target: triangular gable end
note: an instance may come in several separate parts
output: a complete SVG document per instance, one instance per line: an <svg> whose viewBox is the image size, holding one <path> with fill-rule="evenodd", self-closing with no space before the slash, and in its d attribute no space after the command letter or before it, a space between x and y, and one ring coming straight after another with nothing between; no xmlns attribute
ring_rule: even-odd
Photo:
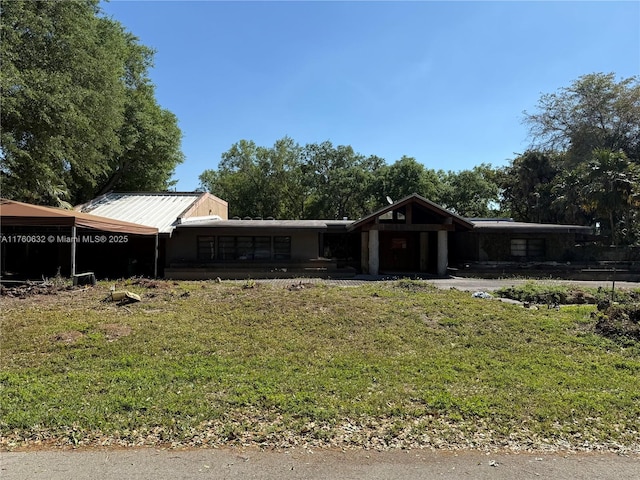
<svg viewBox="0 0 640 480"><path fill-rule="evenodd" d="M447 230L460 230L464 231L473 229L474 225L465 219L454 213L415 193L384 207L369 215L351 224L348 228L351 232L358 229L366 230L375 225L383 226L385 222L389 222L393 224L405 224L409 230L413 224L417 229L421 229L418 225L448 225Z"/></svg>

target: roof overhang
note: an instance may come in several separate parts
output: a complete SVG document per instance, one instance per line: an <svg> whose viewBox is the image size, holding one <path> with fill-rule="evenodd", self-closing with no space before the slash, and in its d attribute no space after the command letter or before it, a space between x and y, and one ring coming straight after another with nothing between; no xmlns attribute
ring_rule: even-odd
<svg viewBox="0 0 640 480"><path fill-rule="evenodd" d="M324 231L328 229L328 222L321 220L215 220L211 221L197 221L189 222L177 225L175 230L180 230L194 228L201 228L217 230L265 231L269 230L288 231L300 230L313 231Z"/></svg>
<svg viewBox="0 0 640 480"><path fill-rule="evenodd" d="M490 221L473 221L474 227L474 231L481 233L506 233L510 232L515 233L553 233L564 234L568 233L589 234L593 234L593 228L588 226L553 224L543 224L535 223L517 222L506 220L502 221L498 220Z"/></svg>

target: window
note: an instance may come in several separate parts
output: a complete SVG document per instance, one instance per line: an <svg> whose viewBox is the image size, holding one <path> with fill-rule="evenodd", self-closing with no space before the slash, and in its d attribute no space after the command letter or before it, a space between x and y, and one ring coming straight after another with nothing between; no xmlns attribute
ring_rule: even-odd
<svg viewBox="0 0 640 480"><path fill-rule="evenodd" d="M382 223L406 223L405 213L405 209L401 207L401 209L389 211L379 216L379 221Z"/></svg>
<svg viewBox="0 0 640 480"><path fill-rule="evenodd" d="M225 261L231 261L238 260L242 261L261 260L268 260L272 258L271 245L271 237L267 236L239 236L235 237L227 236L221 236L218 240L218 255L220 260ZM290 238L288 237L275 237L278 238Z"/></svg>
<svg viewBox="0 0 640 480"><path fill-rule="evenodd" d="M219 259L223 261L234 260L236 255L235 241L235 237L229 237L221 236L218 240L218 251Z"/></svg>
<svg viewBox="0 0 640 480"><path fill-rule="evenodd" d="M545 251L545 243L544 239L511 239L511 256L519 258L533 258L544 257Z"/></svg>
<svg viewBox="0 0 640 480"><path fill-rule="evenodd" d="M215 256L215 236L197 236L197 257L199 261L214 261L216 257Z"/></svg>
<svg viewBox="0 0 640 480"><path fill-rule="evenodd" d="M287 236L277 236L273 238L274 253L273 258L279 260L287 260L291 258L291 237Z"/></svg>

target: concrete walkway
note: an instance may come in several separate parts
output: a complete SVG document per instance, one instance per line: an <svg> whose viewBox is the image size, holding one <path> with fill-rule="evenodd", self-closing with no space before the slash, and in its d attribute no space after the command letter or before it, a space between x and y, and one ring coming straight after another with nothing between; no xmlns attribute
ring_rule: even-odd
<svg viewBox="0 0 640 480"><path fill-rule="evenodd" d="M4 480L132 480L253 479L276 480L378 479L391 480L420 479L427 480L444 479L511 480L548 479L563 480L567 479L638 480L640 472L640 456L621 456L614 454L589 453L575 454L568 453L534 454L487 453L472 451L432 451L410 450L379 452L358 450L348 451L291 449L286 451L264 451L253 449L160 450L149 449L129 449L69 451L41 451L0 453L0 477Z"/></svg>

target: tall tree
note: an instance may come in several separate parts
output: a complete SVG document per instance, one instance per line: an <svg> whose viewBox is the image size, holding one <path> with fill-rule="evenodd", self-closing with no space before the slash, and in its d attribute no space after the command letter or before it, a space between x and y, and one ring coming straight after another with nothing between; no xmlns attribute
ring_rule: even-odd
<svg viewBox="0 0 640 480"><path fill-rule="evenodd" d="M384 168L381 175L383 180L382 193L395 201L414 193L421 195L428 199L437 203L440 199L442 191L441 179L434 170L425 168L425 166L411 157L403 156L391 165Z"/></svg>
<svg viewBox="0 0 640 480"><path fill-rule="evenodd" d="M444 175L444 187L441 201L444 206L462 216L469 217L485 217L496 216L498 213L499 189L496 177L496 171L490 164L482 164L470 170L464 170L457 172L449 172Z"/></svg>
<svg viewBox="0 0 640 480"><path fill-rule="evenodd" d="M304 211L304 188L301 178L301 167L300 163L301 149L292 139L285 137L276 142L271 148L257 146L253 141L241 140L224 153L217 170L206 170L199 176L201 188L227 200L230 207L230 215L243 217L248 216L283 218L301 218Z"/></svg>
<svg viewBox="0 0 640 480"><path fill-rule="evenodd" d="M589 162L580 166L578 173L582 187L580 196L586 211L594 214L596 219L608 224L612 242L616 246L623 236L628 236L635 223L640 217L638 210L640 206L640 165L630 163L623 152L612 152L608 150L595 150Z"/></svg>
<svg viewBox="0 0 640 480"><path fill-rule="evenodd" d="M130 34L124 33L127 46L127 56L125 60L125 74L123 78L125 89L124 118L118 132L121 149L120 153L108 159L109 167L107 173L96 178L96 187L88 191L85 195L102 194L111 190L130 191L163 191L177 183L171 179L175 168L184 159L181 149L182 134L178 126L177 119L173 113L160 107L155 98L155 88L147 73L153 62L153 50L138 43L137 38Z"/></svg>
<svg viewBox="0 0 640 480"><path fill-rule="evenodd" d="M117 168L117 158L129 154L140 160L135 151L140 146L121 137L137 103L130 95L137 89L126 83L136 61L141 69L137 76L145 79L149 58L133 37L126 33L119 23L100 16L99 0L79 0L40 2L13 0L0 0L0 53L3 61L1 84L2 131L0 135L0 171L4 196L35 203L56 204L86 200L100 190ZM160 124L166 126L162 139L171 145L171 161L166 161L165 152L152 157L156 172L172 172L177 162L181 161L177 123L168 115L150 115L149 120L156 128ZM147 146L156 147L160 141L144 129L139 128L138 134L147 138ZM153 168L132 169L131 176L142 180L141 171L153 171Z"/></svg>
<svg viewBox="0 0 640 480"><path fill-rule="evenodd" d="M631 77L617 81L614 74L593 73L578 78L571 86L561 89L556 93L542 95L540 99L535 113L525 113L525 122L529 125L536 149L567 152L569 161L574 165L588 160L595 149L603 149L613 151L622 150L631 161L640 162L640 77Z"/></svg>
<svg viewBox="0 0 640 480"><path fill-rule="evenodd" d="M375 199L373 192L377 174L384 163L382 159L374 156L368 157L358 154L349 146L340 146L334 147L331 142L327 141L318 144L309 144L305 146L303 156L303 178L309 193L305 209L305 217L310 218L338 219L346 217L351 218L358 218L365 214L370 212L374 205L379 205L380 201Z"/></svg>
<svg viewBox="0 0 640 480"><path fill-rule="evenodd" d="M502 209L508 215L520 221L551 223L561 220L554 215L555 208L550 208L555 197L552 193L552 189L561 170L561 155L534 150L530 150L510 161L510 165L501 169L498 182L502 193Z"/></svg>

